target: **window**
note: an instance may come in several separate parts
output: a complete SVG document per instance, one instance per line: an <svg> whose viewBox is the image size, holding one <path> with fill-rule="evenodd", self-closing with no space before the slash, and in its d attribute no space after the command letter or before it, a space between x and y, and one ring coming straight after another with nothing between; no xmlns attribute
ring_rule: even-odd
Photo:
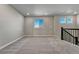
<svg viewBox="0 0 79 59"><path fill-rule="evenodd" d="M71 16L67 16L65 17L61 17L59 21L60 24L72 24L73 22L73 17Z"/></svg>
<svg viewBox="0 0 79 59"><path fill-rule="evenodd" d="M60 24L65 24L66 22L65 18L63 17L61 17L59 21Z"/></svg>
<svg viewBox="0 0 79 59"><path fill-rule="evenodd" d="M73 23L72 16L67 16L67 20L66 18L67 24L72 24Z"/></svg>
<svg viewBox="0 0 79 59"><path fill-rule="evenodd" d="M34 22L34 28L38 28L44 24L44 20L42 19L36 19Z"/></svg>

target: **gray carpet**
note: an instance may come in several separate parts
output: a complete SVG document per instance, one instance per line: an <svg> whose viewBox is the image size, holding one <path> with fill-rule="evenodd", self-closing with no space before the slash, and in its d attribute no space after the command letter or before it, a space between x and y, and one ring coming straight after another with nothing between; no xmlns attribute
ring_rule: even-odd
<svg viewBox="0 0 79 59"><path fill-rule="evenodd" d="M79 47L76 46L72 44L65 41L61 40L58 38L54 36L55 37L25 37L14 43L1 50L0 49L0 54L75 54L79 53Z"/></svg>

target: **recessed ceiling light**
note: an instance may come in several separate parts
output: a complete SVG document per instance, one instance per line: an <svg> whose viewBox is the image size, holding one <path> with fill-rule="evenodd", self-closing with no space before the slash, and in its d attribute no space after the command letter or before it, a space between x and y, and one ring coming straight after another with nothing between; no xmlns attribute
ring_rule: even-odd
<svg viewBox="0 0 79 59"><path fill-rule="evenodd" d="M77 14L79 12L74 11L76 12L73 12L73 14Z"/></svg>
<svg viewBox="0 0 79 59"><path fill-rule="evenodd" d="M27 13L27 15L30 15L30 13Z"/></svg>

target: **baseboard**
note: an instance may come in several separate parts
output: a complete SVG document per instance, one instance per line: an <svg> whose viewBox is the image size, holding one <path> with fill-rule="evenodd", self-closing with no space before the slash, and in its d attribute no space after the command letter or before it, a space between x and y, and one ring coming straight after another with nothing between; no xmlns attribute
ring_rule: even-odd
<svg viewBox="0 0 79 59"><path fill-rule="evenodd" d="M57 36L55 35L23 35L26 36Z"/></svg>
<svg viewBox="0 0 79 59"><path fill-rule="evenodd" d="M4 45L0 47L0 50L10 45L24 37L24 35L20 37Z"/></svg>

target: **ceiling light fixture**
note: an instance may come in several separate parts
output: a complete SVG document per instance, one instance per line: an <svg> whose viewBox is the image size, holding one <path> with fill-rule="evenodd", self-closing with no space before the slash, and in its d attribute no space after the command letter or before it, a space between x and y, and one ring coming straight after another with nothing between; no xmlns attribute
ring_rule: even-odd
<svg viewBox="0 0 79 59"><path fill-rule="evenodd" d="M30 13L27 13L27 15L30 15Z"/></svg>
<svg viewBox="0 0 79 59"><path fill-rule="evenodd" d="M75 12L72 13L76 15L77 13L79 13L75 11Z"/></svg>

